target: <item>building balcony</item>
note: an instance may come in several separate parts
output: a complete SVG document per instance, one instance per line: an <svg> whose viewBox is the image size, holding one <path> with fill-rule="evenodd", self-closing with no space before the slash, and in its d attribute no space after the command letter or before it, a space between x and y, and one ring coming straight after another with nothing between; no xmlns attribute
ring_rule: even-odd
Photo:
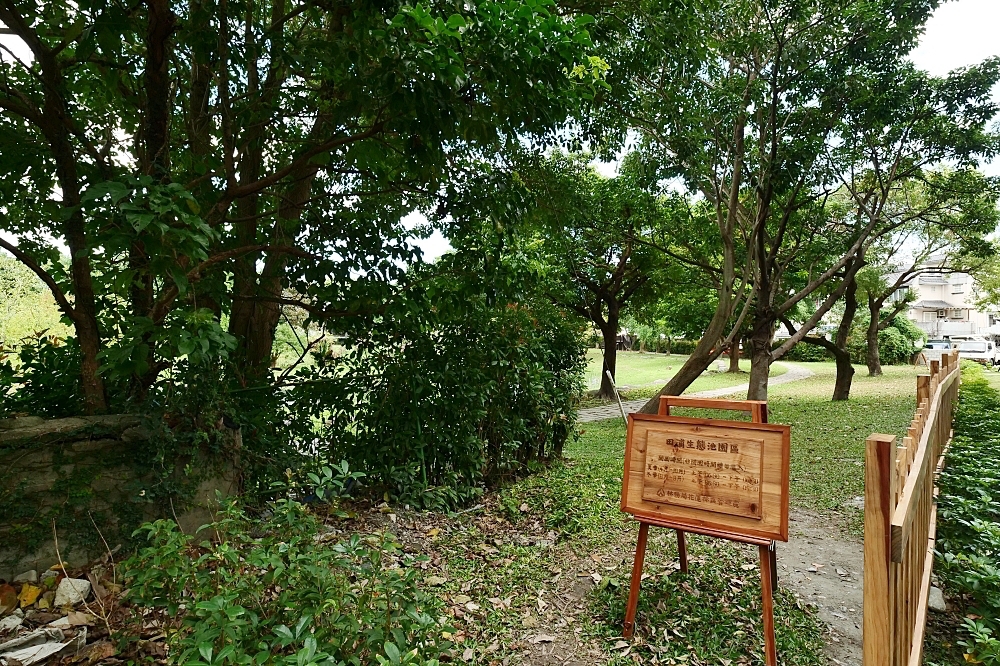
<svg viewBox="0 0 1000 666"><path fill-rule="evenodd" d="M917 321L913 323L926 333L930 339L936 339L957 336L964 336L982 334L975 322L969 321L949 321L945 319L938 319L930 322Z"/></svg>

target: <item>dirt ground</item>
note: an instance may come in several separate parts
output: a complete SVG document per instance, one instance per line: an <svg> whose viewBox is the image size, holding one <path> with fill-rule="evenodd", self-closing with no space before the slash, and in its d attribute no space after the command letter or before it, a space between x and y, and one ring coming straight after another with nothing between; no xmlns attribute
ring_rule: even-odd
<svg viewBox="0 0 1000 666"><path fill-rule="evenodd" d="M794 591L803 601L816 605L820 616L829 627L829 633L826 637L826 653L833 664L847 666L862 666L862 656L863 546L861 541L845 536L847 531L827 518L809 511L792 509L790 516L788 544L779 543L777 551L779 584Z"/></svg>
<svg viewBox="0 0 1000 666"><path fill-rule="evenodd" d="M779 585L791 590L807 604L813 604L829 629L825 640L827 657L835 666L862 666L862 582L863 548L861 542L848 536L842 526L834 524L831 519L806 510L792 509L790 517L789 543L779 543L777 552ZM553 597L552 611L524 630L522 662L529 666L578 666L607 663L607 656L598 645L581 640L576 617L587 609L586 594L595 585L588 574L594 570L595 561L569 562L561 585ZM617 549L603 556L599 564L608 565L631 561L632 553ZM623 640L619 649L628 649ZM779 653L779 663L785 664Z"/></svg>

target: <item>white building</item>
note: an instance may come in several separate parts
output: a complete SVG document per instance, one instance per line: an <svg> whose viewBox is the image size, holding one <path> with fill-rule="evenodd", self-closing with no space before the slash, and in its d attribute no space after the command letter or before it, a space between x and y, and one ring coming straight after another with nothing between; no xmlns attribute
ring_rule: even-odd
<svg viewBox="0 0 1000 666"><path fill-rule="evenodd" d="M926 333L929 339L955 338L995 334L999 331L995 326L1000 320L997 311L980 311L976 305L976 284L971 274L944 270L930 270L914 277L893 295L892 300L897 302L913 291L914 300L909 306L907 317ZM942 266L942 259L935 257L928 264L938 267ZM889 281L894 280L896 276L889 276Z"/></svg>

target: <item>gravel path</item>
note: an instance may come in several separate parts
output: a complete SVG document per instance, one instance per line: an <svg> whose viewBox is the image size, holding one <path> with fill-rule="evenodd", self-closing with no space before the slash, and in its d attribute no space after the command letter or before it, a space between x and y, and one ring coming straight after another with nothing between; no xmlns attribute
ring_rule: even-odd
<svg viewBox="0 0 1000 666"><path fill-rule="evenodd" d="M604 406L583 409L579 411L578 422L589 422L621 417L621 413L617 404L612 403ZM793 363L780 363L788 369L784 374L769 380L769 388L801 380L809 377L814 374L811 370ZM691 397L713 398L747 392L749 388L749 383L734 386L686 394ZM649 400L647 399L636 400L623 402L626 413L635 413Z"/></svg>

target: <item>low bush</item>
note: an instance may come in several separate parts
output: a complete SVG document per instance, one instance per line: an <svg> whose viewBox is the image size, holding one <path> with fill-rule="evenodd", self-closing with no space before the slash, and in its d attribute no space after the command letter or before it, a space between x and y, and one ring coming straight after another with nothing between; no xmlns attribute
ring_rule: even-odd
<svg viewBox="0 0 1000 666"><path fill-rule="evenodd" d="M783 360L805 362L814 362L831 360L831 355L824 348L814 344L800 342L795 345L783 356ZM774 346L776 349L782 343L778 342Z"/></svg>
<svg viewBox="0 0 1000 666"><path fill-rule="evenodd" d="M963 646L967 661L992 666L1000 665L1000 495L997 490L1000 486L1000 394L985 381L982 367L967 363L963 367L963 382L960 402L954 425L954 437L945 468L939 479L938 530L936 571L954 600L961 604L965 636L959 643Z"/></svg>
<svg viewBox="0 0 1000 666"><path fill-rule="evenodd" d="M400 329L398 336L365 341L344 357L341 369L347 399L345 409L331 413L323 430L330 459L346 459L353 468L365 470L370 481L399 501L429 508L450 508L477 497L485 483L524 471L530 463L557 458L573 430L585 359L580 326L565 314L546 303L465 308L460 318L440 317L433 326Z"/></svg>
<svg viewBox="0 0 1000 666"><path fill-rule="evenodd" d="M296 501L282 500L269 505L269 518L254 521L234 503L227 504L216 522L202 529L200 538L183 534L173 521L161 520L141 528L148 544L123 564L130 603L157 612L165 630L170 663L199 666L236 664L436 666L439 657L450 649L449 627L436 617L441 603L419 590L417 561L403 554L391 535L366 540L355 536L342 541L328 539L315 517ZM138 625L150 618L148 611L133 614Z"/></svg>
<svg viewBox="0 0 1000 666"><path fill-rule="evenodd" d="M699 340L679 339L671 339L668 344L668 351L672 354L689 355L694 352Z"/></svg>

